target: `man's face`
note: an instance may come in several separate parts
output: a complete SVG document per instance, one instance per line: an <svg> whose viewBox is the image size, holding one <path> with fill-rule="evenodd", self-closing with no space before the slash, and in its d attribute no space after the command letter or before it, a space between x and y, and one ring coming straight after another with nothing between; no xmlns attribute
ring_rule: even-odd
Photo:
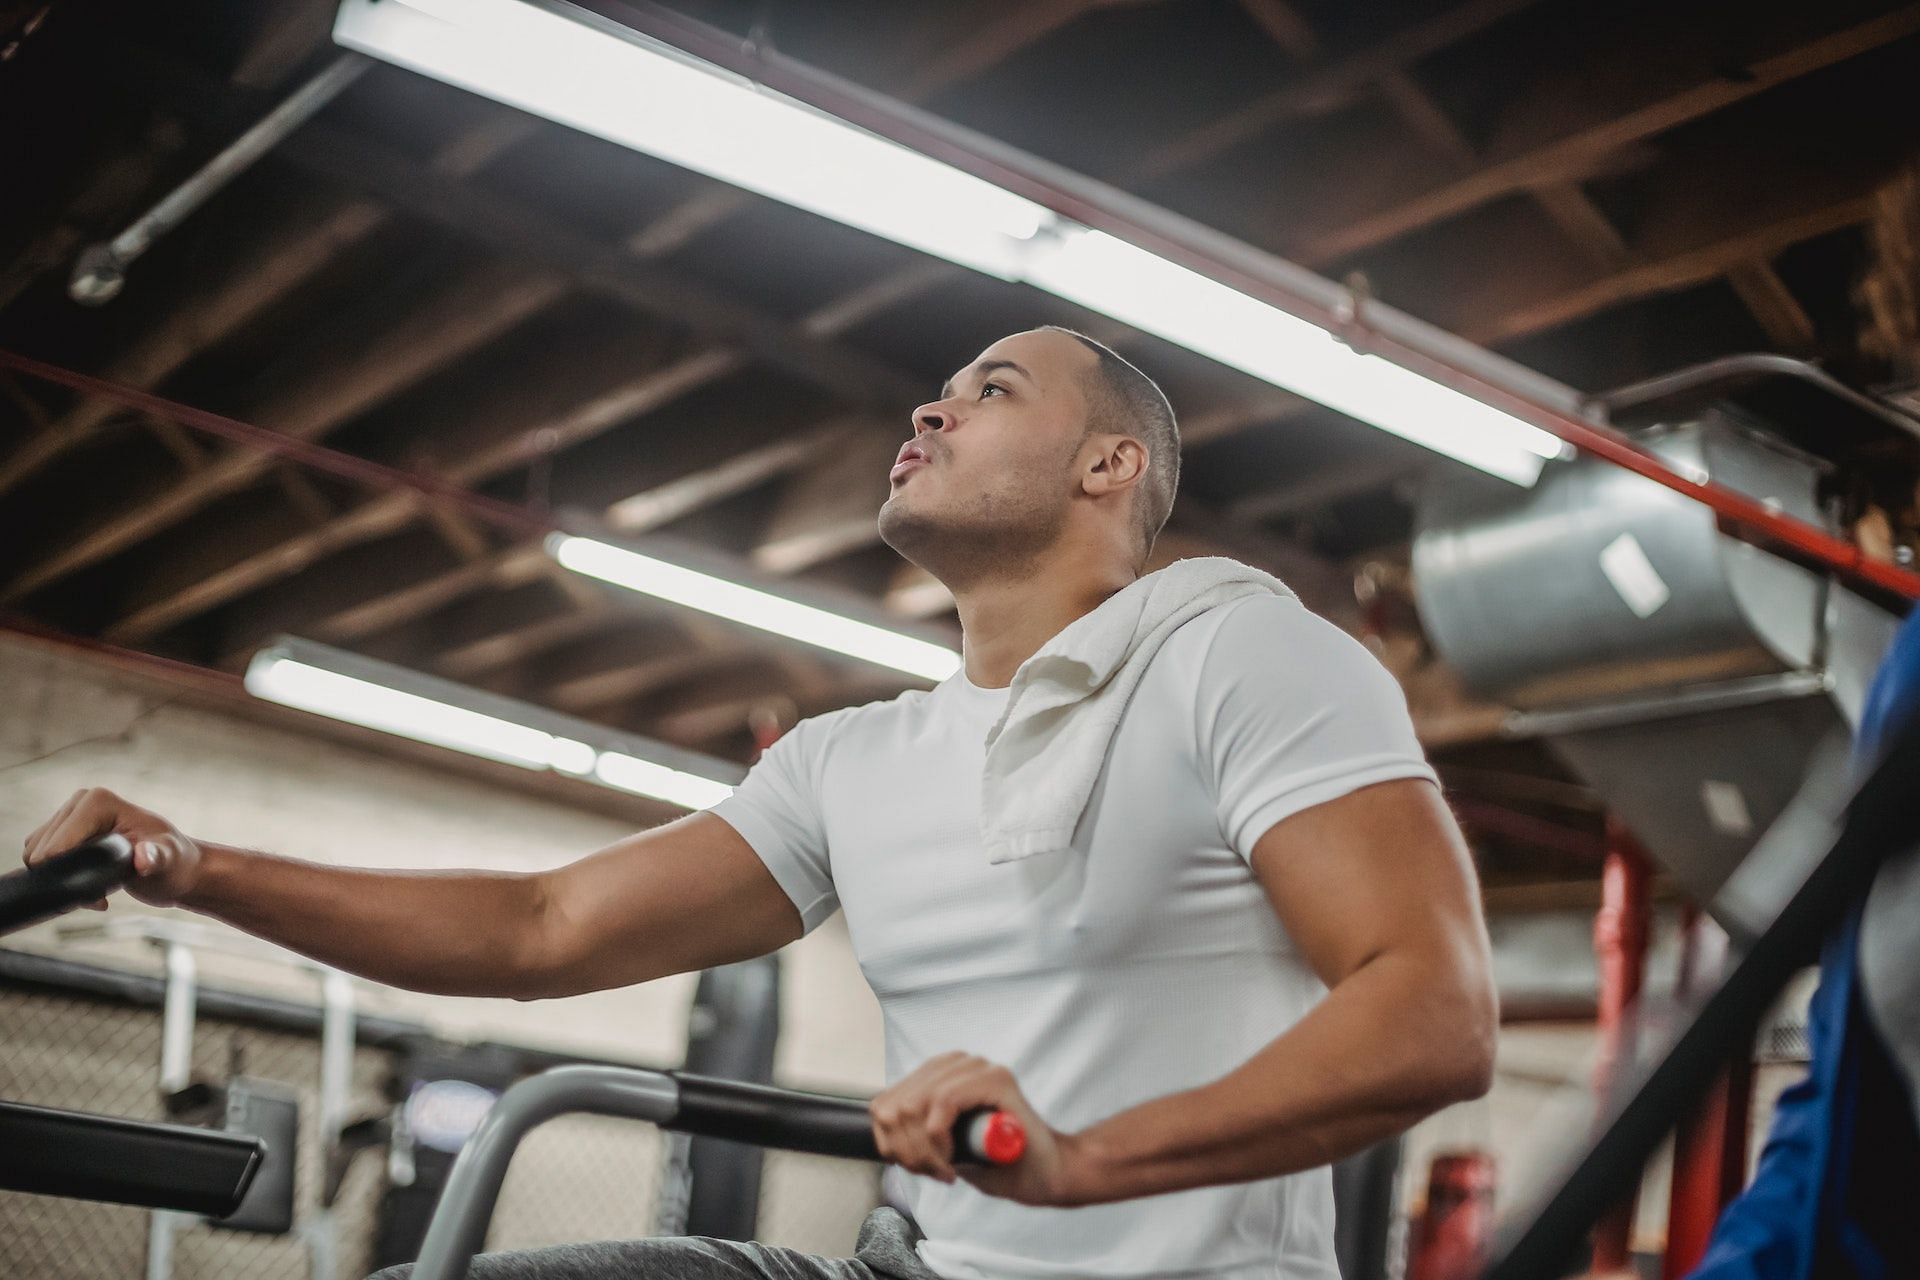
<svg viewBox="0 0 1920 1280"><path fill-rule="evenodd" d="M879 514L879 532L891 547L949 583L1000 564L1019 562L1053 542L1063 526L1077 481L1075 461L1086 432L1088 405L1083 383L1097 362L1094 353L1068 335L1034 330L997 341L947 383L940 398L914 411L913 435L889 477L890 493Z"/></svg>

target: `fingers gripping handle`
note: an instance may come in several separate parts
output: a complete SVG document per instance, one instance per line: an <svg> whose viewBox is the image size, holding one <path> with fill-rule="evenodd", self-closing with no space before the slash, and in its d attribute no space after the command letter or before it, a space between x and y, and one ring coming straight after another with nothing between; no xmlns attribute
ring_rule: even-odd
<svg viewBox="0 0 1920 1280"><path fill-rule="evenodd" d="M0 934L22 928L96 900L134 879L135 873L131 843L122 835L109 834L65 853L43 860L36 866L0 877Z"/></svg>

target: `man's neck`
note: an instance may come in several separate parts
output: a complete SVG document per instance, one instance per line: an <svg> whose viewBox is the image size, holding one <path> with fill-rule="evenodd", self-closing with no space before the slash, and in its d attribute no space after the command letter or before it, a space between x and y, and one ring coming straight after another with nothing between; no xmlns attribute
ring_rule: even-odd
<svg viewBox="0 0 1920 1280"><path fill-rule="evenodd" d="M1136 579L1131 569L1110 565L1092 566L1074 557L1062 561L1040 562L1014 580L982 582L955 594L964 638L964 661L968 680L983 688L1006 688L1022 663L1061 631Z"/></svg>

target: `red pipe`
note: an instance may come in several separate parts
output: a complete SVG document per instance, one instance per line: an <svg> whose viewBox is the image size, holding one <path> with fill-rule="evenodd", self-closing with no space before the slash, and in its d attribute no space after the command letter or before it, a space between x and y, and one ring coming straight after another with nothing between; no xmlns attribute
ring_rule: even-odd
<svg viewBox="0 0 1920 1280"><path fill-rule="evenodd" d="M1607 824L1609 847L1602 870L1602 905L1596 914L1594 936L1598 975L1597 1031L1599 1043L1594 1075L1595 1092L1604 1099L1611 1091L1623 1066L1634 1058L1636 1036L1632 1014L1642 988L1650 938L1652 866L1645 852L1621 823L1610 817ZM1631 1238L1640 1185L1637 1178L1624 1191L1620 1203L1594 1228L1592 1270L1601 1274L1625 1270L1631 1265Z"/></svg>
<svg viewBox="0 0 1920 1280"><path fill-rule="evenodd" d="M1800 520L1788 517L1745 495L1709 481L1696 480L1676 472L1614 430L1589 423L1484 378L1471 371L1375 331L1362 330L1371 341L1363 348L1541 427L1581 451L1621 467L1709 507L1730 526L1729 532L1759 547L1811 565L1832 570L1838 577L1873 591L1889 593L1908 600L1920 600L1920 574L1869 558L1859 546Z"/></svg>
<svg viewBox="0 0 1920 1280"><path fill-rule="evenodd" d="M1473 1280L1483 1272L1492 1243L1496 1169L1493 1156L1482 1150L1442 1152L1432 1159L1425 1207L1412 1231L1406 1272L1407 1280Z"/></svg>
<svg viewBox="0 0 1920 1280"><path fill-rule="evenodd" d="M1739 1192L1745 1180L1753 1071L1751 1053L1738 1053L1695 1111L1676 1130L1666 1244L1662 1268L1662 1280L1678 1280L1692 1271L1704 1255L1720 1213ZM1684 930L1679 993L1686 998L1717 976L1718 966L1705 956L1707 931L1711 926L1691 903L1684 908Z"/></svg>
<svg viewBox="0 0 1920 1280"><path fill-rule="evenodd" d="M76 372L0 348L0 368L10 369L89 395L94 395L155 416L169 419L195 430L292 460L310 468L374 488L409 490L433 499L461 506L477 517L521 534L545 534L558 528L552 518L534 509L505 502L430 475L402 470L249 423L179 403L137 389Z"/></svg>

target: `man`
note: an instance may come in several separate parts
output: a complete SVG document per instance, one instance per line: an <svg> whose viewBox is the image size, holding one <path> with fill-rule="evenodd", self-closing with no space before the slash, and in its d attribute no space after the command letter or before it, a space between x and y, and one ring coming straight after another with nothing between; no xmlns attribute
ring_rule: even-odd
<svg viewBox="0 0 1920 1280"><path fill-rule="evenodd" d="M914 1223L876 1213L853 1261L716 1241L644 1241L486 1258L476 1277L921 1276L959 1277L1182 1276L1222 1279L1332 1277L1330 1162L1400 1130L1442 1105L1484 1093L1491 1069L1496 1009L1469 858L1416 742L1400 690L1359 644L1274 590L1203 610L1157 645L1126 702L1068 846L1001 861L982 849L984 747L1026 659L1138 579L1178 485L1178 438L1167 400L1143 373L1087 337L1049 327L997 341L916 413L878 520L886 541L953 589L965 637L964 669L934 689L806 720L773 747L729 800L553 872L523 876L332 869L191 840L158 817L102 791L82 792L28 840L30 861L116 828L137 842L137 897L200 911L374 980L436 992L541 998L617 986L759 955L789 943L843 907L856 955L886 1014L888 1087L871 1105L880 1150L908 1172ZM947 1137L954 1116L975 1105L1012 1110L1029 1132L1027 1156L1007 1169L956 1168Z"/></svg>

